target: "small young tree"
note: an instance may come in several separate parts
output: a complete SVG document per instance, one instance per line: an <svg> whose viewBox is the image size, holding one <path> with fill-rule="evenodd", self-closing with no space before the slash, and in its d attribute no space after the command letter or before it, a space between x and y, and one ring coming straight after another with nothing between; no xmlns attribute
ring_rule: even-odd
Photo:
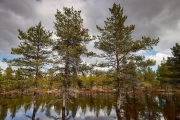
<svg viewBox="0 0 180 120"><path fill-rule="evenodd" d="M18 80L23 80L24 79L23 76L23 72L19 67L16 71L15 69L15 79Z"/></svg>
<svg viewBox="0 0 180 120"><path fill-rule="evenodd" d="M153 68L148 67L147 68L141 71L142 70L137 70L137 78L141 80L144 86L147 86L158 85L158 81L156 79L156 72L151 69Z"/></svg>
<svg viewBox="0 0 180 120"><path fill-rule="evenodd" d="M170 71L172 71L172 73L169 77L171 78L173 84L177 84L180 83L180 46L177 42L174 47L173 45L172 49L171 47L173 57L168 57L167 61L167 65L168 65Z"/></svg>
<svg viewBox="0 0 180 120"><path fill-rule="evenodd" d="M3 79L3 70L0 66L0 81L4 80Z"/></svg>
<svg viewBox="0 0 180 120"><path fill-rule="evenodd" d="M7 80L13 80L14 78L13 74L14 72L11 66L9 66L5 69L4 74L4 78Z"/></svg>
<svg viewBox="0 0 180 120"><path fill-rule="evenodd" d="M38 85L39 71L43 67L49 63L50 59L50 55L51 51L50 49L50 45L52 45L52 39L51 41L52 32L45 30L40 21L38 24L38 25L31 27L25 32L21 31L20 29L18 30L19 34L18 38L21 40L20 45L16 48L12 48L11 50L11 54L18 55L20 56L11 60L8 60L4 58L3 60L12 66L16 66L22 68L24 72L28 75L33 72L35 77L35 87L39 86Z"/></svg>
<svg viewBox="0 0 180 120"><path fill-rule="evenodd" d="M163 59L163 60L159 66L158 65L157 74L157 79L161 81L161 85L165 85L166 86L171 85L175 86L179 85L180 81L180 46L177 42L174 47L171 48L172 52L173 57L172 55L172 57L168 57L168 59L166 60Z"/></svg>
<svg viewBox="0 0 180 120"><path fill-rule="evenodd" d="M94 81L94 76L92 74L91 72L88 78L88 81L90 89L92 89L92 88L94 85L95 79Z"/></svg>
<svg viewBox="0 0 180 120"><path fill-rule="evenodd" d="M163 57L163 61L162 59L160 66L159 64L156 72L157 76L157 80L160 81L160 85L162 86L166 86L171 83L171 79L170 76L172 75L172 71L170 70L168 65L167 64L167 59L166 61Z"/></svg>
<svg viewBox="0 0 180 120"><path fill-rule="evenodd" d="M11 84L12 86L11 82L14 82L11 80L14 80L14 74L13 76L14 72L11 66L8 66L4 71L3 78L6 84L5 85L3 89L6 90L4 89L8 90L12 89Z"/></svg>

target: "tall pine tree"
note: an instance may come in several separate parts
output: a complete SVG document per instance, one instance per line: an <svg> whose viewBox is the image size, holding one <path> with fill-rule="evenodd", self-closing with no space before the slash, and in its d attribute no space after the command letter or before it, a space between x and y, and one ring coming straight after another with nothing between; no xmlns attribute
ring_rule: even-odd
<svg viewBox="0 0 180 120"><path fill-rule="evenodd" d="M149 37L142 37L142 40L133 40L131 35L134 29L135 29L135 25L126 26L125 23L127 16L123 14L123 9L121 6L114 3L112 8L109 8L111 15L106 21L104 21L105 25L102 29L99 25L96 26L101 35L98 36L99 41L95 43L95 47L103 51L103 55L102 53L101 57L106 57L106 61L100 63L99 66L104 67L111 66L114 71L115 69L116 73L116 78L118 90L122 87L122 83L126 80L134 79L135 73L135 68L138 67L146 67L149 65L154 65L156 61L149 60L145 61L144 58L146 57L136 55L136 51L137 52L141 50L152 50L153 48L152 46L156 45L159 41L159 39L152 39Z"/></svg>
<svg viewBox="0 0 180 120"><path fill-rule="evenodd" d="M57 51L58 54L60 58L58 59L60 64L61 64L61 69L64 76L64 86L66 87L68 86L70 82L70 78L69 75L76 71L77 73L77 70L81 64L82 62L81 57L84 55L89 56L93 55L93 53L88 51L86 47L86 44L90 42L92 39L90 35L88 33L88 29L84 28L83 25L83 20L80 15L81 11L75 11L73 7L69 8L64 7L63 10L65 12L61 13L58 9L57 11L56 15L55 13L56 22L54 22L54 27L56 30L56 32L55 33L58 38L56 42L54 44L54 50Z"/></svg>
<svg viewBox="0 0 180 120"><path fill-rule="evenodd" d="M11 60L8 60L4 58L4 61L11 65L12 66L17 66L21 68L26 74L27 75L32 75L28 73L33 73L33 74L35 77L35 86L36 88L38 84L39 72L43 67L49 63L50 59L50 55L51 51L50 49L50 45L52 45L52 39L51 41L52 32L45 30L40 21L38 24L32 27L31 27L25 32L19 29L18 32L19 32L19 36L18 37L20 41L20 45L16 48L12 48L11 50L11 54L18 55L20 56Z"/></svg>
<svg viewBox="0 0 180 120"><path fill-rule="evenodd" d="M86 44L92 40L91 36L88 33L88 29L84 28L83 25L83 20L81 17L81 11L74 10L74 8L73 7L69 8L65 7L63 9L63 13L58 10L55 16L56 21L54 23L55 26L54 27L56 31L55 33L58 38L56 42L52 45L54 45L54 50L58 52L59 57L56 62L59 61L60 65L59 70L64 77L63 82L63 86L64 88L62 97L63 101L62 114L62 119L66 118L65 117L65 109L67 96L68 92L68 88L71 86L70 81L70 75L74 75L74 73L76 74L82 63L81 57L83 56L81 55L87 55L85 56L93 55L93 53L88 51L86 47Z"/></svg>
<svg viewBox="0 0 180 120"><path fill-rule="evenodd" d="M135 75L136 77L135 71L136 67L145 66L154 64L154 61L149 60L145 62L144 59L146 57L136 55L135 53L141 50L151 50L153 45L157 45L157 44L159 40L157 39L152 39L148 37L142 37L142 40L138 40L134 41L131 35L135 27L135 25L126 26L125 23L127 16L123 14L123 8L121 8L121 6L114 3L112 8L109 8L111 15L106 21L104 21L105 25L102 29L100 26L96 26L98 30L101 34L98 37L99 41L95 42L95 47L103 51L102 57L106 58L106 61L103 62L98 65L101 67L107 67L111 66L112 70L115 71L115 78L118 94L117 93L116 111L118 120L122 119L121 118L120 108L121 104L121 87L122 89L124 83L128 81L130 82L132 81L134 87L135 81Z"/></svg>

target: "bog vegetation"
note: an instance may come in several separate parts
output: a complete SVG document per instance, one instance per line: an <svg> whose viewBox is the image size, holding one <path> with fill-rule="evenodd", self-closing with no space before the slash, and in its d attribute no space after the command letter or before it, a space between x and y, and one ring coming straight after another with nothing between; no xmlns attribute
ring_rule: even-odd
<svg viewBox="0 0 180 120"><path fill-rule="evenodd" d="M157 71L152 70L151 66L155 65L156 61L148 59L141 55L136 54L139 50L149 51L159 43L159 38L155 39L148 37L142 36L142 39L138 40L134 40L131 35L136 25L125 25L127 16L123 14L123 8L119 5L114 3L112 8L108 8L111 14L104 22L104 28L96 25L99 35L95 36L89 34L89 30L83 26L83 20L81 17L81 11L74 10L73 6L70 8L64 7L62 12L58 10L55 16L54 27L55 31L54 33L57 37L57 39L52 39L53 32L46 30L40 21L37 25L31 27L26 31L18 30L20 43L18 47L11 49L11 54L18 56L13 59L2 58L9 66L4 70L0 67L0 91L6 91L17 89L23 90L36 88L41 89L57 89L60 87L68 88L73 86L78 89L89 89L89 90L97 88L106 89L116 89L120 91L121 88L142 87L146 86L151 87L167 86L172 87L178 87L180 79L180 45L177 43L171 48L173 56L168 58L166 61L165 58L158 67ZM85 57L90 57L90 59L96 59L97 57L104 58L104 61L97 63L88 64L81 59ZM102 51L102 53L98 54L88 50L86 46L89 42L93 42L93 40L97 40L94 43L94 47ZM106 68L106 70L100 69L98 68Z"/></svg>

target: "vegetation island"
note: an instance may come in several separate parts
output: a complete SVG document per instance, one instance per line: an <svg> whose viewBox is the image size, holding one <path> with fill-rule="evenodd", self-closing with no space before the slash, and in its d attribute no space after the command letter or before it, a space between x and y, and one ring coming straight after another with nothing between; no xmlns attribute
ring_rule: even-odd
<svg viewBox="0 0 180 120"><path fill-rule="evenodd" d="M103 27L96 25L96 27L100 34L96 36L91 36L88 29L83 27L83 20L81 17L81 11L76 10L72 7L70 8L64 7L62 12L58 10L55 16L54 27L55 31L54 33L44 28L41 22L36 25L31 27L25 31L18 29L19 34L18 36L20 43L18 47L11 49L11 54L16 56L12 59L3 58L3 61L7 63L8 67L4 70L0 67L0 93L4 95L7 94L13 94L17 93L26 94L34 93L33 91L44 93L58 93L58 91L73 91L78 93L89 92L101 92L112 93L116 92L121 93L144 92L150 91L153 92L178 92L180 77L180 46L177 42L171 49L172 53L172 57L169 57L161 62L156 71L155 71L150 67L155 65L157 61L150 59L145 59L145 56L137 54L137 52L142 50L147 52L153 50L153 46L158 46L159 38L154 39L144 36L139 40L134 40L131 35L136 25L126 25L125 23L127 16L123 14L123 8L118 4L114 3L112 7L108 9L112 15L106 19ZM90 51L86 46L89 42L93 42L95 48L101 51L101 53L95 53L94 51ZM86 58L91 59L103 58L103 61L88 64L82 60ZM55 39L52 38L53 33L57 38Z"/></svg>

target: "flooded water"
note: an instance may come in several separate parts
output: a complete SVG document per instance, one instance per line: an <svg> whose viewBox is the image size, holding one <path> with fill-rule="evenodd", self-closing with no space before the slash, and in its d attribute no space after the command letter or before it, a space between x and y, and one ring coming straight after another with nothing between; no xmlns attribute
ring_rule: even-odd
<svg viewBox="0 0 180 120"><path fill-rule="evenodd" d="M135 97L128 95L123 97L121 108L121 116L122 120L180 120L180 95L136 95ZM34 106L33 101L33 96L0 96L0 120L31 120L33 115L35 120L61 120L62 110L61 111L62 105L62 100L56 96L52 95L42 95L37 98L36 106ZM78 95L74 97L70 97L67 103L66 110L66 119L69 120L117 120L115 107L116 103L116 99L115 95L105 94L96 94L90 95Z"/></svg>

